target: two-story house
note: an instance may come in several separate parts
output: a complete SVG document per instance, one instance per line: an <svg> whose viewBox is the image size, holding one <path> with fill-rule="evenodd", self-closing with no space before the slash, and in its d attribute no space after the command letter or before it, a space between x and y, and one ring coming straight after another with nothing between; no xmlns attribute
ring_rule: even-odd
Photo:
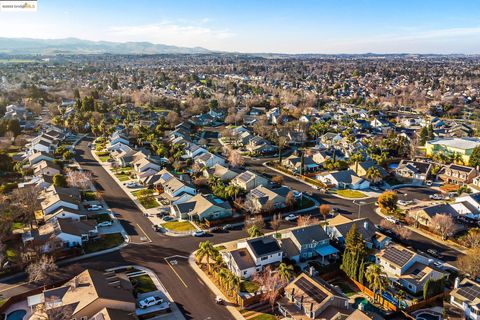
<svg viewBox="0 0 480 320"><path fill-rule="evenodd" d="M395 176L401 180L406 180L412 183L418 183L420 184L426 181L429 177L432 167L431 163L419 161L407 160L402 160L399 164L395 171Z"/></svg>
<svg viewBox="0 0 480 320"><path fill-rule="evenodd" d="M454 289L450 293L450 303L455 306L461 309L464 313L465 319L476 320L480 320L480 284L472 280L465 278L461 281L457 278L455 281Z"/></svg>
<svg viewBox="0 0 480 320"><path fill-rule="evenodd" d="M222 256L228 268L236 275L243 278L249 278L254 274L261 271L268 265L274 265L282 263L283 253L276 239L272 236L262 236L237 243L237 248L232 250L222 252Z"/></svg>
<svg viewBox="0 0 480 320"><path fill-rule="evenodd" d="M265 186L267 186L269 182L267 179L257 174L250 171L246 171L236 176L230 183L237 186L246 191L249 191L255 188L260 185Z"/></svg>
<svg viewBox="0 0 480 320"><path fill-rule="evenodd" d="M439 176L444 182L448 184L467 185L473 182L473 180L477 175L478 173L476 169L472 167L458 165L456 164L448 164L443 170L439 175Z"/></svg>
<svg viewBox="0 0 480 320"><path fill-rule="evenodd" d="M270 189L261 185L260 185L248 192L246 199L252 203L255 212L262 212L260 211L279 209L286 207L286 199L287 195L291 190L287 187L283 186L279 188L274 189Z"/></svg>

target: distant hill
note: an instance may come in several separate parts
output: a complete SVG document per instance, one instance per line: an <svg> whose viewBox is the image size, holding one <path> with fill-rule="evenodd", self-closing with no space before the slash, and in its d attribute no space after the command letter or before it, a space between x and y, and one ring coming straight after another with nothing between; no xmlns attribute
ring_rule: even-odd
<svg viewBox="0 0 480 320"><path fill-rule="evenodd" d="M96 41L83 40L75 38L55 39L8 38L0 38L0 53L11 54L101 54L105 53L118 54L190 54L209 53L212 51L199 47L190 48L173 46L161 44L155 44L148 42L128 42L122 43L118 42Z"/></svg>

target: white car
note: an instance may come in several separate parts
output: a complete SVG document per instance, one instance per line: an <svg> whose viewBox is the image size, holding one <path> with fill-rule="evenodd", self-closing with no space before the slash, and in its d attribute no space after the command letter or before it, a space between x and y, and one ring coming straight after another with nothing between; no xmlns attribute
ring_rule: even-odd
<svg viewBox="0 0 480 320"><path fill-rule="evenodd" d="M390 222L394 224L398 224L399 222L399 220L393 217L389 216L385 217L385 220Z"/></svg>
<svg viewBox="0 0 480 320"><path fill-rule="evenodd" d="M289 221L294 221L298 219L298 216L294 214L290 214L284 218L286 219L284 220Z"/></svg>
<svg viewBox="0 0 480 320"><path fill-rule="evenodd" d="M143 309L159 304L163 303L164 301L163 299L159 297L151 296L152 297L148 297L139 301L138 304L141 309Z"/></svg>
<svg viewBox="0 0 480 320"><path fill-rule="evenodd" d="M427 186L432 186L433 185L433 181L432 180L428 180L425 182Z"/></svg>
<svg viewBox="0 0 480 320"><path fill-rule="evenodd" d="M87 207L87 211L97 211L103 209L103 207L104 206L100 205L93 204Z"/></svg>
<svg viewBox="0 0 480 320"><path fill-rule="evenodd" d="M193 236L197 237L201 237L205 235L206 233L206 232L202 230L198 230L194 232L193 235Z"/></svg>
<svg viewBox="0 0 480 320"><path fill-rule="evenodd" d="M138 184L134 182L127 182L129 183L125 183L125 186L128 188L135 188L139 187L139 184Z"/></svg>
<svg viewBox="0 0 480 320"><path fill-rule="evenodd" d="M113 224L113 222L111 221L104 221L99 223L98 222L97 227L105 227L112 226Z"/></svg>
<svg viewBox="0 0 480 320"><path fill-rule="evenodd" d="M411 200L398 200L398 204L402 206L406 206L411 204L414 202Z"/></svg>
<svg viewBox="0 0 480 320"><path fill-rule="evenodd" d="M444 198L442 194L432 194L434 195L430 195L429 198L433 200L443 200Z"/></svg>

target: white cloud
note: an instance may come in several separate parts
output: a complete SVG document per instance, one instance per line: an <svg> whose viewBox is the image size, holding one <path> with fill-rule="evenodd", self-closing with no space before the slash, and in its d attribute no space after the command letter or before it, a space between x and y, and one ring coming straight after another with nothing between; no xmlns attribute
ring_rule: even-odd
<svg viewBox="0 0 480 320"><path fill-rule="evenodd" d="M160 43L185 46L209 46L214 43L227 39L232 38L235 34L226 29L217 30L203 25L209 21L204 19L202 22L202 26L198 25L192 25L175 23L170 21L164 21L159 23L142 25L128 26L112 26L106 31L106 35L110 38L119 41L148 41L156 43Z"/></svg>

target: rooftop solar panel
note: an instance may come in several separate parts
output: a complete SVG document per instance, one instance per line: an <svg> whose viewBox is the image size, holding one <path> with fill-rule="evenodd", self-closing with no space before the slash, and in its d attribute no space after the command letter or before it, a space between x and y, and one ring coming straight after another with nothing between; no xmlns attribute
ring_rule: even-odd
<svg viewBox="0 0 480 320"><path fill-rule="evenodd" d="M255 189L254 188L251 192L254 196L259 198L264 197L265 197L265 194L259 190Z"/></svg>
<svg viewBox="0 0 480 320"><path fill-rule="evenodd" d="M401 250L395 247L388 247L390 248L386 249L383 255L384 258L400 266L404 266L413 256L413 253L405 249Z"/></svg>
<svg viewBox="0 0 480 320"><path fill-rule="evenodd" d="M250 173L246 172L242 174L239 177L240 180L244 182L248 181L249 180L250 180L253 175Z"/></svg>
<svg viewBox="0 0 480 320"><path fill-rule="evenodd" d="M463 296L470 301L476 300L474 299L476 298L480 298L480 287L478 286L470 285L466 285L460 288L459 287L458 293L462 296Z"/></svg>
<svg viewBox="0 0 480 320"><path fill-rule="evenodd" d="M295 283L298 287L310 297L317 303L320 303L324 301L327 296L328 295L306 279L304 278L299 278Z"/></svg>
<svg viewBox="0 0 480 320"><path fill-rule="evenodd" d="M161 179L165 181L165 182L170 180L173 176L172 175L168 173L164 173L163 175L162 173Z"/></svg>

